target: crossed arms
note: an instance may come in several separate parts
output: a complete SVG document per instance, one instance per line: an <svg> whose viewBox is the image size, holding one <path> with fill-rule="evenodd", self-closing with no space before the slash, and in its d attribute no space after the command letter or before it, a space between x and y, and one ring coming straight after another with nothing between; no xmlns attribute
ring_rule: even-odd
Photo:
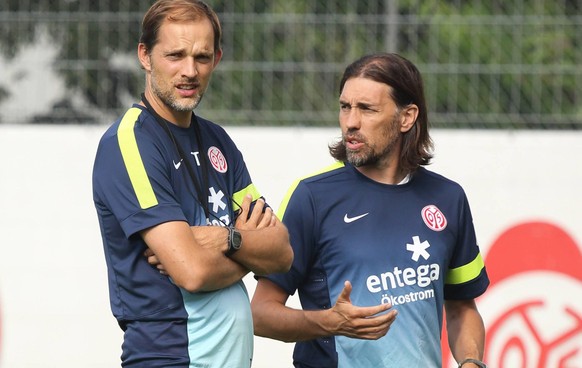
<svg viewBox="0 0 582 368"><path fill-rule="evenodd" d="M270 208L265 208L264 200L258 199L251 213L250 210L252 197L246 196L241 206L241 211L234 225L242 235L242 248L229 258L224 255L228 247L228 230L220 226L190 226L184 221L173 221L160 224L142 231L141 235L148 246L146 253L149 263L156 266L164 273L168 274L176 285L190 292L217 290L233 284L250 272L260 275L288 271L294 258L286 227L276 217Z"/></svg>

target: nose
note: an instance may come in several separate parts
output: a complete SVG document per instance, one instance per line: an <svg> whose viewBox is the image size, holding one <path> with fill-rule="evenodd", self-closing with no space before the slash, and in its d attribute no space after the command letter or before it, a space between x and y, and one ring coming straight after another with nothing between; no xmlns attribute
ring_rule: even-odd
<svg viewBox="0 0 582 368"><path fill-rule="evenodd" d="M187 58L183 69L182 72L183 77L192 78L196 77L198 73L197 67L198 67L196 60Z"/></svg>
<svg viewBox="0 0 582 368"><path fill-rule="evenodd" d="M358 110L357 108L350 108L349 110L344 112L342 111L340 114L340 119L342 120L342 124L347 130L358 129L360 128L361 124L361 115Z"/></svg>

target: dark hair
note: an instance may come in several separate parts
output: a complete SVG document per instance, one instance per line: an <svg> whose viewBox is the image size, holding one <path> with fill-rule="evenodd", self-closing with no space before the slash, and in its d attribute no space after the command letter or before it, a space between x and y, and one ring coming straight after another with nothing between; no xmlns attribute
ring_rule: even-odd
<svg viewBox="0 0 582 368"><path fill-rule="evenodd" d="M165 20L176 22L195 21L205 17L211 22L214 33L214 53L218 52L221 48L221 42L222 32L220 22L216 13L207 4L202 1L196 0L157 0L150 8L144 16L142 23L142 32L139 42L144 44L149 53L158 41L158 35L160 27Z"/></svg>
<svg viewBox="0 0 582 368"><path fill-rule="evenodd" d="M413 171L421 165L429 165L432 158L433 143L428 132L428 117L422 78L420 72L412 62L395 53L378 53L364 56L347 66L341 79L339 91L341 93L347 80L356 77L366 78L389 86L391 97L396 104L399 110L411 104L417 105L419 111L416 122L410 130L403 134L403 142L400 160L401 167L408 171ZM344 144L340 142L329 146L330 154L339 161L346 161L346 153Z"/></svg>

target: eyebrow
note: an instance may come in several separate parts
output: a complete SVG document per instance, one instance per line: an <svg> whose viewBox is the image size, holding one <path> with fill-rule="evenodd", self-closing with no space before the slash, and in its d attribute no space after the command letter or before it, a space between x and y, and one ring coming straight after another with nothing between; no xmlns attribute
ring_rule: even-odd
<svg viewBox="0 0 582 368"><path fill-rule="evenodd" d="M361 108L364 107L368 108L372 107L377 106L377 104L368 102L356 102L355 107ZM348 105L352 106L350 103L345 100L341 99L340 98L339 103L343 105Z"/></svg>

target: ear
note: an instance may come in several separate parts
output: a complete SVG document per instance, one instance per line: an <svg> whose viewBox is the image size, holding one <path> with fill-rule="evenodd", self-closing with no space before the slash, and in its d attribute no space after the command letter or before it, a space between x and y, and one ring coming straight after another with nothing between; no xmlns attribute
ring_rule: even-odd
<svg viewBox="0 0 582 368"><path fill-rule="evenodd" d="M221 59L223 55L223 53L222 49L220 49L215 53L214 57L214 61L213 68L215 68L217 66Z"/></svg>
<svg viewBox="0 0 582 368"><path fill-rule="evenodd" d="M145 44L141 43L139 43L137 52L139 61L143 69L147 71L151 71L151 62L150 55L147 48Z"/></svg>
<svg viewBox="0 0 582 368"><path fill-rule="evenodd" d="M411 104L406 106L403 110L400 115L400 132L404 133L408 132L414 125L418 116L419 110L416 104Z"/></svg>

